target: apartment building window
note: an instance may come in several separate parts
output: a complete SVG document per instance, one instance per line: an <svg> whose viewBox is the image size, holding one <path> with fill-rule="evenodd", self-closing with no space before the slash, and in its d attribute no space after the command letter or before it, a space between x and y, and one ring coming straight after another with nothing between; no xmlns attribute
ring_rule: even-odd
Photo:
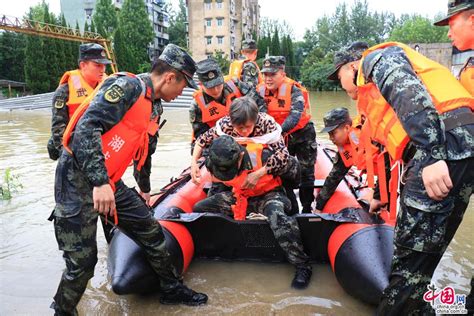
<svg viewBox="0 0 474 316"><path fill-rule="evenodd" d="M212 4L211 0L206 0L204 1L205 9L210 10L212 9Z"/></svg>
<svg viewBox="0 0 474 316"><path fill-rule="evenodd" d="M224 37L222 36L217 36L217 41L219 45L222 45L224 42Z"/></svg>
<svg viewBox="0 0 474 316"><path fill-rule="evenodd" d="M216 0L217 6L218 9L222 9L223 7L223 0Z"/></svg>
<svg viewBox="0 0 474 316"><path fill-rule="evenodd" d="M217 26L223 26L223 23L224 19L222 18L217 18Z"/></svg>
<svg viewBox="0 0 474 316"><path fill-rule="evenodd" d="M206 39L206 45L211 45L212 43L212 37L211 36L207 36Z"/></svg>
<svg viewBox="0 0 474 316"><path fill-rule="evenodd" d="M205 26L207 27L211 27L212 23L212 21L211 23L212 19L205 19Z"/></svg>

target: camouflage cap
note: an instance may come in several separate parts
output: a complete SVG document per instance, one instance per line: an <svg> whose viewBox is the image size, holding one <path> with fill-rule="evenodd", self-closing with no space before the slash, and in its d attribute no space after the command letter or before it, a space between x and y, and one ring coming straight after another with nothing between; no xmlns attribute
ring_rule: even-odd
<svg viewBox="0 0 474 316"><path fill-rule="evenodd" d="M245 149L237 143L231 136L223 135L214 140L209 148L209 154L206 160L206 167L213 176L223 181L229 181L236 177L239 171L238 163L240 154Z"/></svg>
<svg viewBox="0 0 474 316"><path fill-rule="evenodd" d="M81 44L79 47L79 61L92 61L101 64L111 64L111 62L106 56L106 55L104 47L98 44L94 43L87 43L85 44Z"/></svg>
<svg viewBox="0 0 474 316"><path fill-rule="evenodd" d="M207 88L212 88L219 85L224 83L223 75L219 65L216 60L212 58L208 58L201 61L197 63L197 68L196 72L201 83Z"/></svg>
<svg viewBox="0 0 474 316"><path fill-rule="evenodd" d="M342 124L347 123L351 124L352 122L348 109L344 107L338 107L327 112L323 119L325 127L321 130L322 133L326 132L328 133L332 131L338 127Z"/></svg>
<svg viewBox="0 0 474 316"><path fill-rule="evenodd" d="M367 42L357 41L341 49L335 53L334 60L334 67L331 72L326 79L338 81L337 75L340 68L347 63L362 59L362 53L369 48Z"/></svg>
<svg viewBox="0 0 474 316"><path fill-rule="evenodd" d="M278 71L279 70L284 70L285 66L286 60L284 56L269 56L268 58L264 59L263 63L263 67L261 71L263 73L274 73Z"/></svg>
<svg viewBox="0 0 474 316"><path fill-rule="evenodd" d="M242 50L256 50L257 48L257 46L255 40L251 39L247 39L242 42Z"/></svg>
<svg viewBox="0 0 474 316"><path fill-rule="evenodd" d="M449 21L450 18L455 15L465 10L474 9L474 0L448 0L448 9L447 16L446 16L434 23L434 25L439 26L443 26L448 25Z"/></svg>
<svg viewBox="0 0 474 316"><path fill-rule="evenodd" d="M194 81L193 76L196 70L196 63L188 53L181 48L173 44L168 44L164 49L162 53L158 58L158 59L162 60L175 69L179 71L184 75L187 82L188 87L198 89L198 87Z"/></svg>

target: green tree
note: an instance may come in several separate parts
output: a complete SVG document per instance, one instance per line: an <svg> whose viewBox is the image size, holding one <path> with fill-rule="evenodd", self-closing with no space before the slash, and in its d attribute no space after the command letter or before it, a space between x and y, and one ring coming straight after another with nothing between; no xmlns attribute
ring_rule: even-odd
<svg viewBox="0 0 474 316"><path fill-rule="evenodd" d="M221 50L216 50L213 54L213 58L216 60L220 67L223 73L223 74L227 74L229 71L229 67L231 63L227 55Z"/></svg>
<svg viewBox="0 0 474 316"><path fill-rule="evenodd" d="M111 0L98 0L94 12L93 17L93 21L95 24L97 33L101 34L105 38L112 38L113 35L117 27L118 20L115 8L113 5Z"/></svg>
<svg viewBox="0 0 474 316"><path fill-rule="evenodd" d="M445 42L449 42L447 35L447 27L442 27L434 26L432 20L418 15L413 15L409 17L403 17L403 21L397 23L390 35L390 40L407 43L426 43Z"/></svg>
<svg viewBox="0 0 474 316"><path fill-rule="evenodd" d="M123 70L135 73L141 70L149 68L149 58L147 49L149 44L153 39L154 35L153 29L146 10L143 0L125 0L118 18L119 26L116 31L119 33L114 39L116 47L116 54L119 68Z"/></svg>
<svg viewBox="0 0 474 316"><path fill-rule="evenodd" d="M281 49L278 31L278 28L275 27L273 35L271 41L271 46L270 51L271 55L276 56L282 55L281 54Z"/></svg>
<svg viewBox="0 0 474 316"><path fill-rule="evenodd" d="M60 41L52 38L45 37L41 40L43 40L43 51L45 62L48 68L47 92L56 89L59 79L62 74L61 64L62 62L60 58L59 51L62 50L61 46ZM48 5L43 2L43 21L48 24L56 24L56 19L54 14L50 13Z"/></svg>
<svg viewBox="0 0 474 316"><path fill-rule="evenodd" d="M319 48L314 48L306 58L301 69L301 79L304 85L309 88L321 91L334 90L338 88L338 84L332 81L327 80L327 76L333 68L332 60L334 55L330 54L327 54Z"/></svg>
<svg viewBox="0 0 474 316"><path fill-rule="evenodd" d="M25 50L26 40L25 35L8 31L0 33L0 78L5 79L23 82L25 79L24 67L25 59Z"/></svg>
<svg viewBox="0 0 474 316"><path fill-rule="evenodd" d="M40 36L28 35L26 40L25 59L25 80L28 89L35 93L43 93L49 91L49 82L48 67L43 49L43 40ZM31 8L27 16L30 20L33 20L41 15L38 14L42 8L38 6Z"/></svg>
<svg viewBox="0 0 474 316"><path fill-rule="evenodd" d="M184 48L188 47L187 46L187 33L186 29L187 17L187 12L186 5L184 0L179 0L179 8L177 13L171 11L170 20L170 25L168 29L170 43L172 43Z"/></svg>

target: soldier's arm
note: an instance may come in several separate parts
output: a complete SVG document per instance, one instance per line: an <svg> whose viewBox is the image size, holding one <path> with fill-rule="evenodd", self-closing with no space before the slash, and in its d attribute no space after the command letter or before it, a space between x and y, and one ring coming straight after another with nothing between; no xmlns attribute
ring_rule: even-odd
<svg viewBox="0 0 474 316"><path fill-rule="evenodd" d="M290 113L283 123L282 128L284 134L293 129L297 125L301 118L302 114L304 110L304 98L302 93L300 89L293 85L291 93L292 94L291 101L291 106Z"/></svg>
<svg viewBox="0 0 474 316"><path fill-rule="evenodd" d="M194 100L193 100L190 107L189 112L189 119L192 127L194 138L197 139L197 138L208 130L209 130L209 125L206 124L202 122L202 113L196 101Z"/></svg>
<svg viewBox="0 0 474 316"><path fill-rule="evenodd" d="M440 119L429 94L424 85L416 75L408 59L402 49L397 47L394 47L380 51L376 51L368 55L364 62L363 66L364 74L376 84L383 96L393 108L411 140L418 150L422 151L426 158L423 164L428 165L447 158L445 145L444 128L442 127Z"/></svg>
<svg viewBox="0 0 474 316"><path fill-rule="evenodd" d="M48 151L56 151L57 154L59 154L62 148L62 141L63 135L69 121L69 117L68 108L66 104L68 100L69 94L68 84L63 84L58 87L55 92L53 96L52 103L52 113L51 136L51 140L49 145L48 143Z"/></svg>
<svg viewBox="0 0 474 316"><path fill-rule="evenodd" d="M100 88L97 94L91 102L89 107L77 124L71 146L72 150L81 170L83 171L91 184L95 187L100 186L109 182L102 147L101 136L112 128L121 121L123 117L129 109L137 100L142 90L141 85L138 79L123 76L118 78L114 77L108 78ZM107 93L113 90L113 94Z"/></svg>
<svg viewBox="0 0 474 316"><path fill-rule="evenodd" d="M347 173L350 168L346 167L343 162L340 156L339 151L335 157L335 161L333 167L329 174L325 180L324 184L316 198L316 209L322 211L327 202L334 193L337 187Z"/></svg>
<svg viewBox="0 0 474 316"><path fill-rule="evenodd" d="M254 87L256 87L258 83L258 70L254 63L250 62L246 62L243 66L241 77L241 80L246 83Z"/></svg>
<svg viewBox="0 0 474 316"><path fill-rule="evenodd" d="M288 165L290 156L287 148L284 142L283 136L278 141L274 143L270 143L268 146L273 153L268 159L266 163L266 168L267 174L280 175L286 171L286 166ZM262 135L268 134L277 131L278 129L277 123L275 122L274 118L266 114L259 114L257 122L262 128Z"/></svg>
<svg viewBox="0 0 474 316"><path fill-rule="evenodd" d="M266 103L265 103L263 98L258 92L256 89L256 86L254 86L242 81L234 79L234 82L242 93L242 95L247 96L253 99L256 103L259 109L259 112L267 112L266 107Z"/></svg>

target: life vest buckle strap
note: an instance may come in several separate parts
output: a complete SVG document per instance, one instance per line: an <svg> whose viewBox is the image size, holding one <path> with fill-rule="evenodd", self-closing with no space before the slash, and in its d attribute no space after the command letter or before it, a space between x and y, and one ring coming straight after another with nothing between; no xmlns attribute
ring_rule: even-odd
<svg viewBox="0 0 474 316"><path fill-rule="evenodd" d="M461 113L445 119L443 121L445 126L445 130L446 132L458 127L464 126L465 125L474 124L474 113L472 112L467 112L465 113Z"/></svg>

